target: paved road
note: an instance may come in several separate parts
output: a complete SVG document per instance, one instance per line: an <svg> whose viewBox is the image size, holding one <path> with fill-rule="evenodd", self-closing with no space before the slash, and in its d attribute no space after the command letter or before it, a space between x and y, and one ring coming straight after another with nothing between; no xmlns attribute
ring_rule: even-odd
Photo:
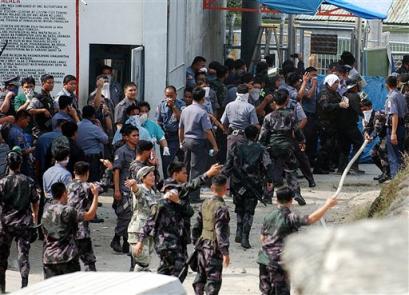
<svg viewBox="0 0 409 295"><path fill-rule="evenodd" d="M231 266L224 270L221 294L258 294L258 266L255 262L260 245L258 239L263 217L271 210L272 204L265 208L262 204L257 207L251 238L252 249L245 251L233 241L236 221L231 198L226 198L231 214ZM123 272L129 270L130 261L128 256L114 254L109 246L114 230L115 216L111 207L111 197L104 196L100 198L104 206L99 208L98 216L105 219L104 223L91 225L94 246L97 259L97 270L102 271L116 271ZM367 173L362 176L348 176L343 191L339 197L340 201L338 207L332 210L326 218L329 226L344 220L358 204L374 199L379 193L380 187L372 178L379 173L374 165L360 165ZM318 185L315 189L308 189L306 181L301 180L303 195L307 201L307 205L303 207L294 204L294 210L301 214L308 214L321 205L325 199L335 192L339 181L340 175L320 175L315 178ZM30 253L31 269L29 284L37 282L43 279L41 258L42 242L37 240L33 245ZM10 266L7 275L7 290L12 291L20 288L20 278L17 268L16 252L14 244L9 261ZM194 274L190 272L184 284L188 294L194 294L191 285L194 279ZM152 269L157 268L158 260L155 255L152 265ZM202 195L209 196L208 191Z"/></svg>

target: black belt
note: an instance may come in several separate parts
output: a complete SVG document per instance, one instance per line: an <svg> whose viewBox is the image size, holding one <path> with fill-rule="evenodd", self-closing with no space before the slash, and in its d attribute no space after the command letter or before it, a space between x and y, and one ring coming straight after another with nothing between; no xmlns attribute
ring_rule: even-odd
<svg viewBox="0 0 409 295"><path fill-rule="evenodd" d="M236 135L242 135L244 134L244 130L240 129L235 129L230 127L228 130L229 131L228 134L231 135L231 134Z"/></svg>

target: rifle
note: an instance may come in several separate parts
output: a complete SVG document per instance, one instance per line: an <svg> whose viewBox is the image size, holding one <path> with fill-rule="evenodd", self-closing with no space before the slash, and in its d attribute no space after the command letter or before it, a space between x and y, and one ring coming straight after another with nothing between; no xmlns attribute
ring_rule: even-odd
<svg viewBox="0 0 409 295"><path fill-rule="evenodd" d="M199 244L202 240L200 237L196 243L195 243L193 251L188 257L183 266L183 267L178 275L178 279L182 282L183 282L182 279L184 279L185 275L183 274L187 273L188 269L188 268L194 261L195 258L196 260L195 266L191 266L191 267L193 271L197 271L197 258L198 246Z"/></svg>
<svg viewBox="0 0 409 295"><path fill-rule="evenodd" d="M242 186L237 192L239 195L243 195L247 190L252 194L266 207L267 205L263 198L262 194L255 189L256 186L257 188L257 184L254 183L251 178L242 176L245 174L241 167L240 170L237 166L233 166L233 175L238 178Z"/></svg>

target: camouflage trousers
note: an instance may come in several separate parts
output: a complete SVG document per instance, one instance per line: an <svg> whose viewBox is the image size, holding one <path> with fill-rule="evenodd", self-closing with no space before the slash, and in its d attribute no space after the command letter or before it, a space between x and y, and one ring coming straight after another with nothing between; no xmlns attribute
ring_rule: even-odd
<svg viewBox="0 0 409 295"><path fill-rule="evenodd" d="M187 258L187 254L186 250L179 251L175 250L163 250L158 253L160 259L160 263L157 271L159 274L168 275L178 277L181 272L183 268ZM183 284L183 282L186 277L187 273L187 268L180 278L180 280ZM180 248L184 248L181 245Z"/></svg>
<svg viewBox="0 0 409 295"><path fill-rule="evenodd" d="M122 199L119 201L114 201L112 206L114 210L117 217L117 224L115 228L115 234L119 236L127 236L127 231L129 223L132 217L132 204L131 200L132 200L129 194L130 193L122 192Z"/></svg>
<svg viewBox="0 0 409 295"><path fill-rule="evenodd" d="M72 260L68 262L64 263L50 264L43 264L43 266L44 278L47 279L52 277L66 274L76 272L81 270L79 261L78 257L77 257Z"/></svg>
<svg viewBox="0 0 409 295"><path fill-rule="evenodd" d="M288 281L286 272L278 265L275 267L268 266L263 264L259 264L259 288L262 295L290 295L290 287Z"/></svg>
<svg viewBox="0 0 409 295"><path fill-rule="evenodd" d="M7 269L8 265L8 258L10 254L10 250L13 240L17 241L16 242L18 254L18 262L20 273L22 278L28 278L30 270L29 254L31 233L29 229L18 229L10 227L3 227L0 233L0 276L4 275Z"/></svg>
<svg viewBox="0 0 409 295"><path fill-rule="evenodd" d="M371 152L371 157L373 161L380 170L386 175L390 175L389 161L388 160L386 145L386 140L384 137L380 142L374 145Z"/></svg>
<svg viewBox="0 0 409 295"><path fill-rule="evenodd" d="M95 267L96 258L93 249L91 238L83 238L85 239L80 239L76 240L77 248L78 246L79 256L80 260L83 262L85 271L96 271L96 265Z"/></svg>
<svg viewBox="0 0 409 295"><path fill-rule="evenodd" d="M201 247L203 248L198 249L197 257L198 261L198 271L195 279L193 283L195 294L200 295L206 293L207 295L211 295L218 294L220 290L222 282L223 257L220 251L212 247L207 248Z"/></svg>
<svg viewBox="0 0 409 295"><path fill-rule="evenodd" d="M288 188L294 192L295 196L300 195L300 191L301 192L297 176L297 166L298 168L297 160L293 151L289 149L288 153L279 157L271 157L273 165L273 181L274 187L279 187L284 185L284 176L286 181Z"/></svg>
<svg viewBox="0 0 409 295"><path fill-rule="evenodd" d="M154 242L152 237L148 237L143 240L143 249L140 255L136 256L134 254L134 247L137 245L133 243L130 243L130 251L135 263L139 266L144 267L148 267L151 261L152 256L154 249ZM134 270L138 272L138 267L135 267Z"/></svg>

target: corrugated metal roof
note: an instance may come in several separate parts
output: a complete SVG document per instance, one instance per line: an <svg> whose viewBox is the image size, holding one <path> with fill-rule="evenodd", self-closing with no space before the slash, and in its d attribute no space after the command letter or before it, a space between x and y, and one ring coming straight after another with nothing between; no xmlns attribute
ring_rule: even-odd
<svg viewBox="0 0 409 295"><path fill-rule="evenodd" d="M409 24L409 0L394 0L390 9L389 10L387 19L383 20L385 24ZM312 16L308 15L297 15L296 19L300 20L313 21L327 21L350 22L354 22L356 18L355 17L339 16L326 16L316 15ZM322 10L328 10L335 9L335 6L325 4L321 6ZM340 9L333 13L342 14L347 14L350 13L344 10Z"/></svg>

